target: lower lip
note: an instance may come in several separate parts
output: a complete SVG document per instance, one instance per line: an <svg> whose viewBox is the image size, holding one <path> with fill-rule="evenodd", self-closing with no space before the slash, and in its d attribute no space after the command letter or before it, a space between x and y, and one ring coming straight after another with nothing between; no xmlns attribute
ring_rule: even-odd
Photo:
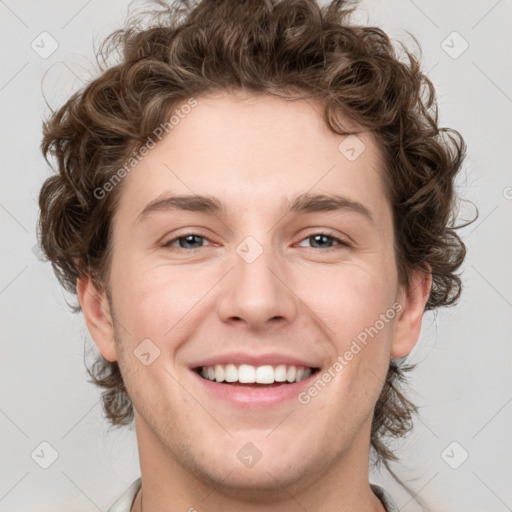
<svg viewBox="0 0 512 512"><path fill-rule="evenodd" d="M300 392L309 386L318 372L314 372L307 378L299 382L283 384L273 387L240 386L214 382L203 378L197 372L192 371L195 377L207 392L216 398L227 402L238 407L253 408L259 408L270 407L280 405L290 400L297 399Z"/></svg>

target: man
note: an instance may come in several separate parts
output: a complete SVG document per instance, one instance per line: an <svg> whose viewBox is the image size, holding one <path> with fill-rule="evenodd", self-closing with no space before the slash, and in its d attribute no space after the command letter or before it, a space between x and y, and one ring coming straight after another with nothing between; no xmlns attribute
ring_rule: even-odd
<svg viewBox="0 0 512 512"><path fill-rule="evenodd" d="M44 124L43 153L56 156L59 172L47 180L40 194L42 246L64 286L75 295L100 355L90 374L104 391L104 407L111 424L124 425L135 419L142 475L111 508L111 512L173 510L240 511L397 511L387 491L368 482L370 451L385 465L395 457L385 440L407 433L414 408L396 386L404 374L395 360L408 356L418 339L424 310L454 303L461 291L456 271L464 259L464 246L449 223L454 201L453 181L465 155L463 139L452 130L451 146L438 135L433 94L423 101L424 88L433 89L410 53L408 65L399 61L386 35L380 29L349 26L347 7L339 1L321 10L313 0L259 1L205 0L192 7L165 6L153 26L142 30L136 22L108 40L122 50L122 59L72 98Z"/></svg>

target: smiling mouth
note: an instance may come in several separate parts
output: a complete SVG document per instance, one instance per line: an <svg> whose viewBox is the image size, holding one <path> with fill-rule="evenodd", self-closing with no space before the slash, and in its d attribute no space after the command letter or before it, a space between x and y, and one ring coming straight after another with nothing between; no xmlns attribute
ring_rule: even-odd
<svg viewBox="0 0 512 512"><path fill-rule="evenodd" d="M217 364L213 366L200 366L194 370L204 379L217 383L227 384L239 387L276 387L299 382L308 378L313 374L319 371L319 368L313 368L301 366L280 364L281 365L268 365L256 366L245 364L238 365L232 364Z"/></svg>

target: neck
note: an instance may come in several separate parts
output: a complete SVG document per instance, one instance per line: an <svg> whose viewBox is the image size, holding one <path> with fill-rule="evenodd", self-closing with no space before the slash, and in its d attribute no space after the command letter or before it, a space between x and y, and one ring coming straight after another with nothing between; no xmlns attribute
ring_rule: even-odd
<svg viewBox="0 0 512 512"><path fill-rule="evenodd" d="M206 512L220 510L224 512L295 512L299 508L324 512L346 512L357 510L364 512L385 512L383 505L370 489L368 477L369 432L362 432L367 436L359 436L347 452L339 455L335 465L324 468L319 464L307 474L292 482L276 478L267 470L269 477L264 485L256 487L250 485L244 486L230 484L231 471L212 477L178 463L183 453L173 455L158 440L146 423L136 413L136 425L143 487L136 497L131 512L151 512L155 510L186 510L192 512L198 510ZM260 471L265 472L265 468L260 466Z"/></svg>

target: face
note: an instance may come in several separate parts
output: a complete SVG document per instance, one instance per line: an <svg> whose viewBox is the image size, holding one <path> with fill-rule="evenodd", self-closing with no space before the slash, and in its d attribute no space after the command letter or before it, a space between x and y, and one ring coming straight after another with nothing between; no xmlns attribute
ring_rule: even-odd
<svg viewBox="0 0 512 512"><path fill-rule="evenodd" d="M355 140L331 132L320 117L320 106L304 101L289 101L267 96L237 96L220 95L197 98L197 104L124 180L119 205L113 220L113 250L110 280L111 302L104 307L115 319L113 330L88 303L87 282L82 284L81 302L89 328L104 357L118 361L135 410L141 462L149 454L165 468L178 468L206 482L249 491L307 484L350 465L354 471L367 471L371 418L392 356L399 357L410 351L417 339L427 288L415 286L421 293L400 289L393 249L392 211L385 193L379 152L372 134L359 131Z"/></svg>

